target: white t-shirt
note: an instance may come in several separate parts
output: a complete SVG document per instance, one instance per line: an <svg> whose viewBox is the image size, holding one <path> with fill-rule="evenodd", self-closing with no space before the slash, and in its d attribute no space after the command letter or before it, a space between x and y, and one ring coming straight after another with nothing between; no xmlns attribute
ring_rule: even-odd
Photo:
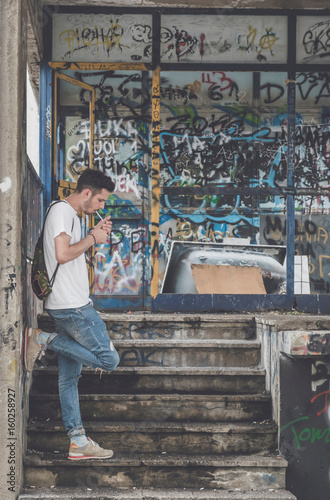
<svg viewBox="0 0 330 500"><path fill-rule="evenodd" d="M65 309L81 307L90 302L89 293L89 287L87 267L84 253L77 258L64 264L59 265L51 293L45 302L46 309ZM55 257L55 238L63 232L71 236L71 244L78 243L81 239L81 231L80 222L76 212L67 201L63 201L51 207L45 223L44 236L44 253L47 270L50 280L57 266L57 261Z"/></svg>

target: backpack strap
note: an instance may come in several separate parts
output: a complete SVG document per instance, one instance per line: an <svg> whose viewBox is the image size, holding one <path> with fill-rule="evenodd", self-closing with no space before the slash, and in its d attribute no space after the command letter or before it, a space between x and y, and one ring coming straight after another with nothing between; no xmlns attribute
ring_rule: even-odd
<svg viewBox="0 0 330 500"><path fill-rule="evenodd" d="M56 274L58 270L60 264L58 262L57 265L53 274L49 282L50 286L52 287L56 276Z"/></svg>

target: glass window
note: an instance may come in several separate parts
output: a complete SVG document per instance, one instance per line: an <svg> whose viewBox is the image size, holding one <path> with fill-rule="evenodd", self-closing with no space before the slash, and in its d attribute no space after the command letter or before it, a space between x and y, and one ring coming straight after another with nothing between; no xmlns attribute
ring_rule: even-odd
<svg viewBox="0 0 330 500"><path fill-rule="evenodd" d="M287 59L287 18L283 16L253 16L249 15L239 16L227 15L229 16L192 14L182 16L174 15L162 15L161 20L161 62L198 62L202 63L215 62L285 63Z"/></svg>
<svg viewBox="0 0 330 500"><path fill-rule="evenodd" d="M324 72L301 72L296 75L297 86L296 84L296 133L295 137L296 145L296 158L295 171L296 187L318 189L330 187L330 106L329 91L330 73ZM312 201L312 206L318 207L317 196Z"/></svg>
<svg viewBox="0 0 330 500"><path fill-rule="evenodd" d="M286 206L285 196L273 194L272 190L286 185L287 116L286 107L287 90L285 85L286 73L218 72L177 72L161 72L161 91L160 176L163 193L161 199L160 226L160 245L161 253L160 270L161 276L165 276L169 249L168 241L195 242L228 246L261 244L275 246L282 245L277 241L269 242L262 239L261 228L267 214L285 214ZM277 291L268 293L284 293L284 279ZM284 265L285 251L281 253L280 266ZM201 193L201 188L214 190L207 194ZM253 188L265 188L262 193L253 192ZM250 257L251 248L245 248L246 253ZM262 255L260 260L264 261L266 257ZM286 272L284 266L281 275ZM248 189L244 193L241 188Z"/></svg>
<svg viewBox="0 0 330 500"><path fill-rule="evenodd" d="M329 64L330 60L330 16L298 16L297 21L297 63L313 64L318 63Z"/></svg>
<svg viewBox="0 0 330 500"><path fill-rule="evenodd" d="M70 61L79 62L83 61L106 62L150 62L152 58L152 16L148 14L92 14L70 14L53 14L53 24L52 57L53 61Z"/></svg>
<svg viewBox="0 0 330 500"><path fill-rule="evenodd" d="M95 123L93 149L94 167L105 172L112 177L116 184L116 194L120 197L122 192L124 197L134 200L141 197L139 186L139 171L148 170L149 157L150 93L148 89L149 79L148 74L144 75L140 72L120 71L97 71L91 72L65 71L64 73L95 88ZM61 142L64 142L63 153L59 159L64 174L63 178L68 181L75 181L78 173L89 165L89 137L90 127L89 114L90 92L61 79L60 89Z"/></svg>
<svg viewBox="0 0 330 500"><path fill-rule="evenodd" d="M145 264L149 257L148 234L148 222L143 218L148 209L148 174L151 170L150 165L150 144L149 146L151 116L149 74L135 71L66 71L61 73L55 72L57 111L56 115L57 125L56 143L54 148L56 163L56 173L60 188L64 194L70 181L76 181L80 172L91 165L95 168L104 172L114 181L115 189L107 199L104 209L95 214L95 223L110 213L113 224L112 232L106 243L96 246L94 258L90 261L93 272L91 277L94 288L94 297L112 299L116 296L129 296L138 302L141 298L146 281L150 279ZM89 218L82 221L83 233L91 222Z"/></svg>

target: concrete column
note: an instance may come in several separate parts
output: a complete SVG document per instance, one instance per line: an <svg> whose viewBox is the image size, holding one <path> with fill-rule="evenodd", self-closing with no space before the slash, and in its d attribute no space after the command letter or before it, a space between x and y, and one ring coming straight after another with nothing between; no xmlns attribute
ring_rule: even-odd
<svg viewBox="0 0 330 500"><path fill-rule="evenodd" d="M26 62L26 4L25 0L0 0L0 157L0 328L0 394L1 398L0 417L0 498L8 500L17 498L22 480L22 440L24 435L23 428L23 368L21 359L22 341L23 337L22 294L21 210L22 188L21 173L25 167L25 84Z"/></svg>

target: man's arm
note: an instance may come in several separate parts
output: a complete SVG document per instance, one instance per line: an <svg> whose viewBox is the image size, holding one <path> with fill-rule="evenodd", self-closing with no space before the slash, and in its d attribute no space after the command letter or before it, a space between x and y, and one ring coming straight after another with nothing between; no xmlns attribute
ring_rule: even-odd
<svg viewBox="0 0 330 500"><path fill-rule="evenodd" d="M88 250L95 242L98 244L104 244L111 232L112 223L109 216L103 220L93 229L92 234L89 233L85 238L74 244L70 244L71 238L67 233L63 232L58 235L55 239L55 253L56 259L60 264L64 264L75 259Z"/></svg>

